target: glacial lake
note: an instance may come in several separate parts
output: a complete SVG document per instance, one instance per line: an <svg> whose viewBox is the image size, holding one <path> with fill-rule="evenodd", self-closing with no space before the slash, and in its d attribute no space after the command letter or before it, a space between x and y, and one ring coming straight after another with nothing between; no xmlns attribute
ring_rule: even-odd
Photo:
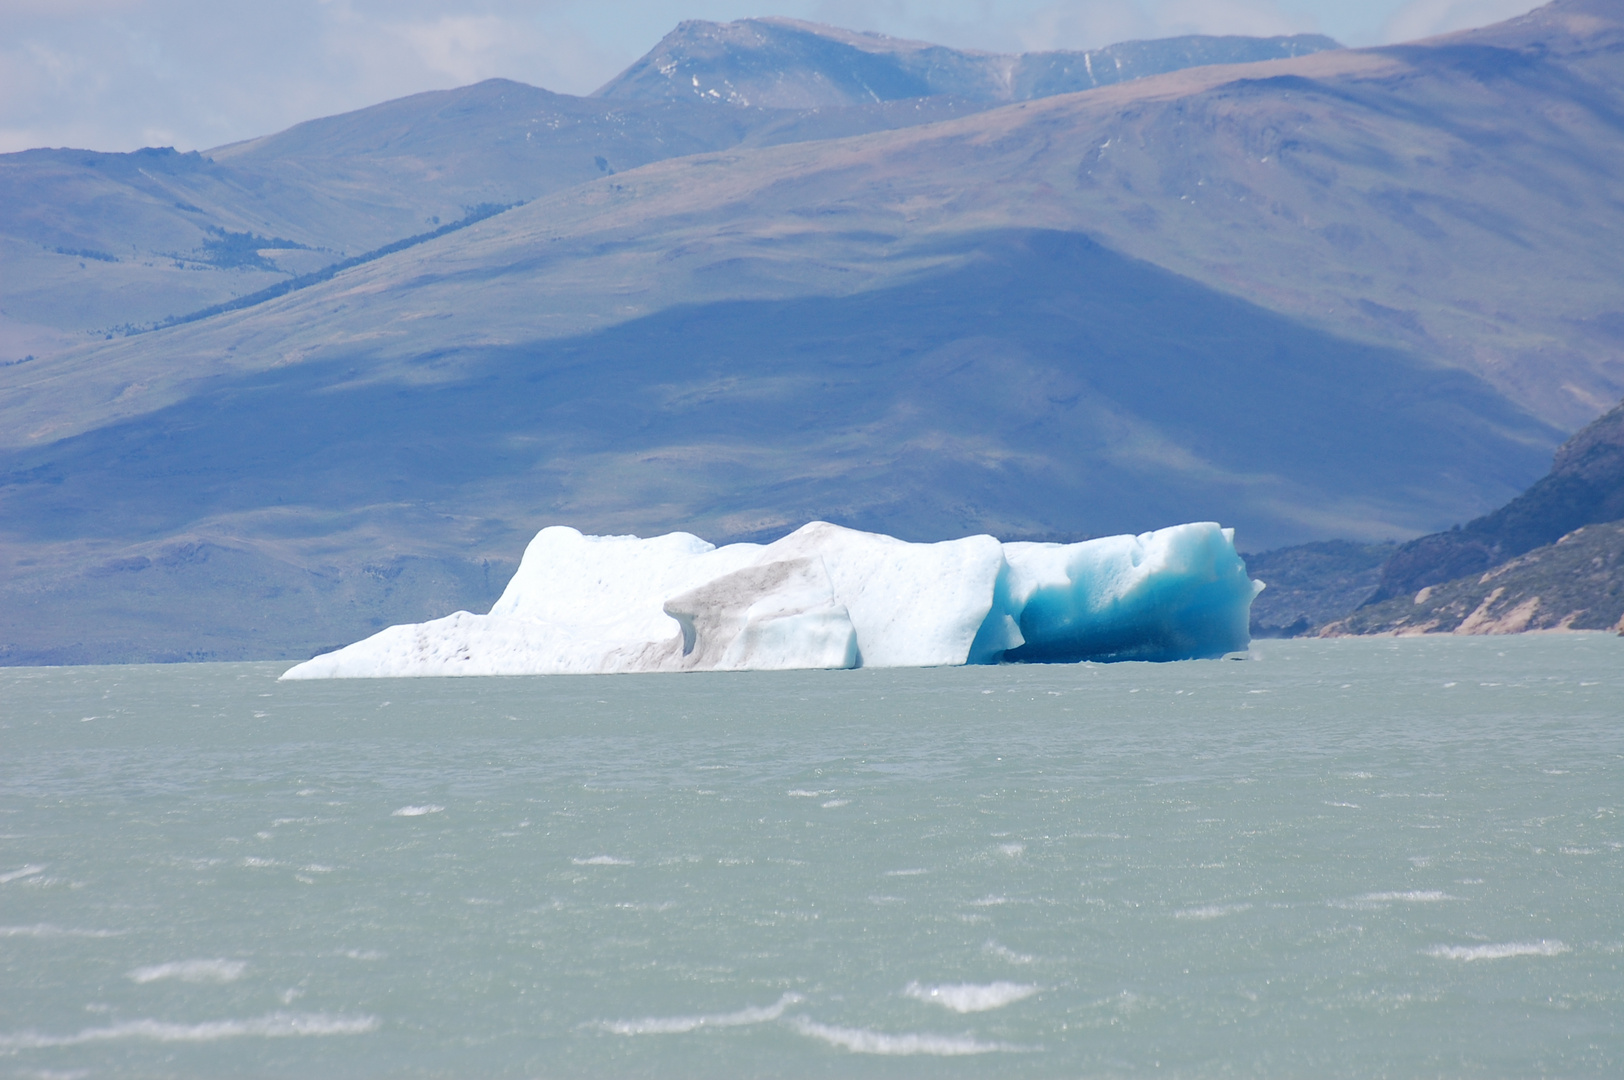
<svg viewBox="0 0 1624 1080"><path fill-rule="evenodd" d="M1248 661L827 672L277 683L286 663L0 670L0 1077L1469 1077L1624 1076L1624 639L1600 634L1517 638L1256 642Z"/></svg>

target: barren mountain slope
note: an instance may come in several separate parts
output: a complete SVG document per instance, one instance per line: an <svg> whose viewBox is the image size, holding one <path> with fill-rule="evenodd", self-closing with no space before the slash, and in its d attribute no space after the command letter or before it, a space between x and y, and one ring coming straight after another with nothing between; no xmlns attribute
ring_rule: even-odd
<svg viewBox="0 0 1624 1080"><path fill-rule="evenodd" d="M1364 607L1320 629L1319 636L1382 635L1410 635L1427 633L1503 634L1545 630L1613 630L1624 634L1624 520L1583 526L1546 545L1528 551L1481 574L1471 574Z"/></svg>
<svg viewBox="0 0 1624 1080"><path fill-rule="evenodd" d="M63 344L130 332L243 297L386 245L449 226L475 208L511 204L661 159L746 144L766 145L845 136L931 122L982 110L994 99L950 94L921 83L922 99L874 101L870 96L807 108L760 108L689 93L572 98L499 78L456 90L418 94L199 154L150 149L124 155L48 149L0 156L0 364L59 351ZM1239 58L1294 54L1335 44L1318 40L1223 38L1130 43L1098 54L1111 79ZM678 31L633 69L703 65L712 51L707 37ZM778 76L827 82L845 71L843 52L800 54ZM759 71L792 61L764 40L731 52L732 59ZM985 56L932 47L938 64L984 67ZM797 38L827 44L850 33L798 23ZM1077 88L1052 71L1022 95Z"/></svg>
<svg viewBox="0 0 1624 1080"><path fill-rule="evenodd" d="M1481 573L1560 538L1581 527L1624 519L1624 407L1623 403L1582 430L1559 449L1549 473L1508 504L1461 527L1412 540L1401 547L1385 565L1379 586L1370 597L1371 604L1397 597L1407 597L1425 587Z"/></svg>
<svg viewBox="0 0 1624 1080"><path fill-rule="evenodd" d="M1556 39L1547 8L1493 38L1521 37L1521 50L1475 45L1470 34L1407 49L1335 52L1238 68L1203 68L868 137L677 159L570 189L354 278L368 304L336 311L311 297L312 313L284 326L281 307L173 346L217 355L267 326L279 347L248 349L250 367L320 350L325 342L384 335L399 316L452 298L459 282L481 281L479 298L457 296L449 310L478 325L478 339L509 341L577 332L686 301L857 292L922 268L903 254L928 237L994 228L1047 228L1086 233L1121 251L1335 333L1390 344L1470 369L1546 421L1573 431L1624 393L1617 283L1624 273L1624 35L1611 23L1581 40ZM400 337L409 351L467 344L472 335L453 322ZM173 353L168 342L134 340L108 350L95 366L123 371L123 357ZM152 369L133 381L153 386L167 374Z"/></svg>
<svg viewBox="0 0 1624 1080"><path fill-rule="evenodd" d="M503 79L454 90L422 94L294 127L283 133L198 154L156 150L110 155L71 150L40 150L0 156L0 307L11 320L84 333L126 330L177 317L457 220L482 204L510 205L661 158L729 147L757 127L786 128L778 113L677 102L612 103L559 95Z"/></svg>
<svg viewBox="0 0 1624 1080"><path fill-rule="evenodd" d="M1518 20L1409 46L1316 55L1244 68L1201 68L863 142L866 153L833 158L823 177L802 177L833 210L893 208L912 230L992 223L1079 229L1127 253L1337 332L1397 345L1468 367L1552 423L1573 431L1624 394L1624 311L1617 292L1624 262L1624 7L1601 0L1560 0Z"/></svg>
<svg viewBox="0 0 1624 1080"><path fill-rule="evenodd" d="M457 90L416 95L200 154L153 148L124 155L42 149L0 156L0 318L19 328L12 336L0 332L0 364L61 350L56 338L71 343L137 331L257 292L372 250L440 230L490 206L508 206L653 161L749 143L772 145L889 129L962 115L984 106L949 97L814 111L748 109L697 101L615 102L569 97L498 78ZM38 348L27 345L26 328L46 331Z"/></svg>
<svg viewBox="0 0 1624 1080"><path fill-rule="evenodd" d="M1514 633L1528 629L1614 629L1624 612L1624 403L1578 432L1557 451L1550 472L1509 503L1471 522L1400 545L1370 546L1335 540L1247 556L1248 567L1270 585L1253 609L1254 632L1349 634L1406 633Z"/></svg>

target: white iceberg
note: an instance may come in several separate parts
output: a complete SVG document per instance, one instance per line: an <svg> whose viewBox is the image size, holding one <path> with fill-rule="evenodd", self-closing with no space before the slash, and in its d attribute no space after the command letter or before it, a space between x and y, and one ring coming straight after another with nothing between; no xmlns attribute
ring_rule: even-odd
<svg viewBox="0 0 1624 1080"><path fill-rule="evenodd" d="M1250 604L1262 585L1249 579L1229 529L1205 522L1072 544L1008 543L984 535L922 545L815 521L771 544L712 545L686 532L651 538L586 536L567 526L545 528L532 540L514 577L488 615L460 612L421 624L401 625L291 668L283 679L942 666L1006 661L1167 660L1212 657L1247 648Z"/></svg>

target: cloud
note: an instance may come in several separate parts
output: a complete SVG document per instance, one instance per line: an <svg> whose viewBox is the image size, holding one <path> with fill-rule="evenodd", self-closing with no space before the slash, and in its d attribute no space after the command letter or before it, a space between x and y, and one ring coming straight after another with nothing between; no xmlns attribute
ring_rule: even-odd
<svg viewBox="0 0 1624 1080"><path fill-rule="evenodd" d="M430 88L463 85L495 77L511 78L563 92L587 92L603 82L620 67L566 19L539 20L520 13L484 13L431 14L422 17L370 16L334 20L321 42L333 65L348 65L360 73L356 81L381 99Z"/></svg>
<svg viewBox="0 0 1624 1080"><path fill-rule="evenodd" d="M1189 34L1228 34L1273 35L1317 30L1320 22L1314 9L1328 6L1320 0L1002 0L961 0L957 3L932 3L916 0L817 0L805 16L814 20L863 29L870 29L957 46L1003 51L1039 51L1053 49L1091 49L1126 40Z"/></svg>
<svg viewBox="0 0 1624 1080"><path fill-rule="evenodd" d="M1047 4L1025 19L1021 32L1022 47L1027 50L1099 48L1119 41L1196 34L1269 36L1318 30L1318 22L1311 14L1285 12L1274 0L1142 0L1138 3L1073 1Z"/></svg>
<svg viewBox="0 0 1624 1080"><path fill-rule="evenodd" d="M531 37L509 21L496 16L478 16L442 17L433 21L403 23L389 28L391 35L411 53L426 70L465 83L478 81L513 63L514 54L531 51L533 44L525 39Z"/></svg>
<svg viewBox="0 0 1624 1080"><path fill-rule="evenodd" d="M1445 33L1488 25L1524 14L1541 5L1537 0L1418 0L1410 0L1389 18L1383 30L1383 40L1390 43L1410 41Z"/></svg>

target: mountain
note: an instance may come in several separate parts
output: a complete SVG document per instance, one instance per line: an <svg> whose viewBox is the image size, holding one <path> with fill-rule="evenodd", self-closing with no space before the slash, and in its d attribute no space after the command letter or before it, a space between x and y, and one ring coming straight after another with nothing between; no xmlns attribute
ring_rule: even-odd
<svg viewBox="0 0 1624 1080"><path fill-rule="evenodd" d="M1253 608L1254 634L1292 636L1314 633L1324 636L1437 633L1488 634L1550 629L1624 629L1624 406L1623 402L1570 439L1557 452L1550 472L1506 505L1461 527L1419 538L1402 545L1363 545L1342 541L1313 543L1245 557L1250 571L1269 584Z"/></svg>
<svg viewBox="0 0 1624 1080"><path fill-rule="evenodd" d="M1319 629L1319 636L1406 635L1429 633L1500 634L1545 630L1613 630L1624 634L1624 524L1624 520L1579 527L1552 543L1534 548L1479 575L1473 574L1419 589L1414 596L1403 596L1372 604Z"/></svg>
<svg viewBox="0 0 1624 1080"><path fill-rule="evenodd" d="M1329 51L1256 65L1194 68L913 129L886 160L892 206L910 199L938 229L973 199L983 217L1081 231L1121 252L1343 336L1390 345L1472 371L1540 418L1571 434L1624 395L1624 318L1614 285L1624 271L1624 189L1624 78L1619 70L1624 24L1613 0L1562 0L1495 27L1389 48ZM882 193L856 165L826 192L830 205L862 205ZM948 179L970 183L956 211L941 197Z"/></svg>
<svg viewBox="0 0 1624 1080"><path fill-rule="evenodd" d="M971 185L979 214L995 223L1079 231L1121 252L1341 336L1392 346L1477 373L1520 406L1569 434L1624 395L1624 317L1611 284L1620 272L1620 20L1607 0L1562 0L1509 23L1410 46L1326 52L1256 65L1200 67L1002 109L948 95L811 111L747 108L694 97L652 101L569 98L502 82L412 98L320 122L161 170L122 154L92 170L70 151L0 157L0 351L0 363L56 353L68 342L188 315L463 219L471 208L533 200L638 164L709 149L757 148L913 126L884 158L921 211L912 228L959 228L967 207L943 205L931 171ZM865 203L861 166L842 176L815 169L832 206ZM119 231L150 216L162 224L148 238ZM840 31L798 35L839 44Z"/></svg>
<svg viewBox="0 0 1624 1080"><path fill-rule="evenodd" d="M593 105L684 108L763 121L725 149L666 158L550 191L238 310L0 367L0 641L12 661L304 655L391 623L487 605L529 536L546 523L642 534L684 527L716 540L770 537L815 516L922 540L966 533L1076 538L1207 517L1234 524L1250 549L1345 536L1366 543L1430 532L1501 505L1536 479L1562 439L1624 393L1611 327L1624 255L1624 124L1619 21L1608 5L1568 0L1496 28L1396 49L1345 50L1229 67L1204 67L965 114L945 96L818 112L785 112L696 100ZM788 143L834 114L880 117L893 130ZM386 139L344 169L412 175Z"/></svg>
<svg viewBox="0 0 1624 1080"><path fill-rule="evenodd" d="M495 78L457 90L420 94L199 154L161 148L116 155L74 150L34 150L0 156L0 363L53 353L89 340L138 332L454 226L493 207L508 207L646 163L742 144L775 145L924 123L975 111L969 102L935 100L812 112L732 108L696 101L613 102L562 95Z"/></svg>
<svg viewBox="0 0 1624 1080"><path fill-rule="evenodd" d="M289 279L457 221L482 206L515 204L663 158L734 146L756 127L785 128L785 117L756 110L722 109L695 102L614 103L560 95L506 80L492 80L457 90L422 94L336 117L306 122L284 132L198 154L151 148L126 155L42 149L0 156L0 302L9 321L97 337L152 325L276 285Z"/></svg>
<svg viewBox="0 0 1624 1080"><path fill-rule="evenodd" d="M921 83L922 100L856 98L801 106L744 107L690 94L636 93L634 73L673 62L687 71L709 56L708 39L748 33L760 19L729 24L685 23L649 56L592 99L561 95L504 79L404 98L199 154L156 148L121 154L45 149L0 156L0 363L157 325L270 289L465 219L481 208L513 205L651 162L742 145L778 145L923 124L975 112L1002 99L995 96L948 95ZM1199 64L1286 55L1335 45L1327 39L1192 38L1128 43L1092 54L1112 80ZM799 59L793 78L837 82L845 62L838 51ZM730 52L731 61L764 70L785 58L764 45ZM852 34L798 22L791 36L830 43ZM935 48L938 65L985 65L988 56ZM1057 93L1091 84L1054 76L1028 93ZM1039 57L1081 57L1091 54L1034 54Z"/></svg>
<svg viewBox="0 0 1624 1080"><path fill-rule="evenodd" d="M796 109L828 108L945 95L988 104L1001 104L1075 92L1196 66L1280 59L1341 47L1321 34L1266 38L1194 36L1127 42L1088 52L1042 52L1013 55L955 49L784 18L754 18L722 24L697 20L685 21L631 67L594 93L594 97L619 101L710 100L744 106Z"/></svg>
<svg viewBox="0 0 1624 1080"><path fill-rule="evenodd" d="M40 352L51 352L167 315L212 303L235 292L262 288L289 272L332 261L334 256L319 250L326 240L276 209L277 204L321 199L320 193L269 189L250 194L236 177L197 154L151 149L126 155L68 150L35 150L0 156L0 309L9 324L54 331L59 343ZM19 358L0 354L0 363Z"/></svg>
<svg viewBox="0 0 1624 1080"><path fill-rule="evenodd" d="M1372 605L1466 576L1476 576L1541 547L1549 545L1584 526L1624 520L1624 407L1622 403L1581 431L1558 450L1549 473L1507 505L1457 528L1412 540L1398 549L1384 567L1380 583L1367 602Z"/></svg>
<svg viewBox="0 0 1624 1080"><path fill-rule="evenodd" d="M1254 637L1301 637L1357 609L1376 589L1384 567L1398 546L1393 542L1365 543L1343 540L1313 542L1244 556L1250 575L1266 583L1265 591L1254 600L1251 612L1251 632Z"/></svg>

